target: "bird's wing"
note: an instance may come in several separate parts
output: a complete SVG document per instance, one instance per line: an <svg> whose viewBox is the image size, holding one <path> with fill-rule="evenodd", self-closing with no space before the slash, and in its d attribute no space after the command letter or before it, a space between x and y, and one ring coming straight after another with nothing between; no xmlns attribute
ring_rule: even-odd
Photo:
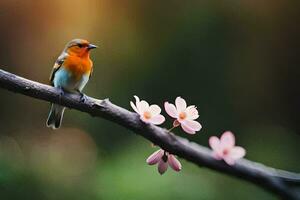
<svg viewBox="0 0 300 200"><path fill-rule="evenodd" d="M51 84L53 85L53 81L56 71L61 67L64 62L65 58L69 55L65 53L62 53L58 58L55 63L51 72L50 77L49 79Z"/></svg>

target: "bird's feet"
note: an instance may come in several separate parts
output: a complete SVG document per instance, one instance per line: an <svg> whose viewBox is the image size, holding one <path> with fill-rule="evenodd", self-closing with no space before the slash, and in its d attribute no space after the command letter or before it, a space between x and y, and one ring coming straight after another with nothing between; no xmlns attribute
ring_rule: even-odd
<svg viewBox="0 0 300 200"><path fill-rule="evenodd" d="M65 92L62 87L58 87L59 93L59 102L61 102L62 96L66 95L65 94Z"/></svg>
<svg viewBox="0 0 300 200"><path fill-rule="evenodd" d="M87 99L87 97L84 93L80 92L80 101L83 103L85 103Z"/></svg>

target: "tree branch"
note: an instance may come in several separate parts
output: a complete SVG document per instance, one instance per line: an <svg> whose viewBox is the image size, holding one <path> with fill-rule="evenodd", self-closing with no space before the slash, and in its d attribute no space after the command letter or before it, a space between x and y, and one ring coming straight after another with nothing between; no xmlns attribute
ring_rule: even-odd
<svg viewBox="0 0 300 200"><path fill-rule="evenodd" d="M199 166L204 166L211 169L254 183L284 199L300 199L300 193L293 187L300 183L300 174L276 169L251 161L244 159L239 160L234 166L228 166L225 162L216 160L211 156L211 151L207 148L183 138L168 133L168 131L157 126L143 123L139 118L137 114L111 103L108 99L100 100L94 98L88 97L85 102L80 102L80 95L68 94L60 97L60 91L53 87L23 78L0 69L0 87L4 88L10 91L18 93L35 98L58 104L84 112L89 113L90 115L103 118L118 124L140 135L169 152L187 160Z"/></svg>

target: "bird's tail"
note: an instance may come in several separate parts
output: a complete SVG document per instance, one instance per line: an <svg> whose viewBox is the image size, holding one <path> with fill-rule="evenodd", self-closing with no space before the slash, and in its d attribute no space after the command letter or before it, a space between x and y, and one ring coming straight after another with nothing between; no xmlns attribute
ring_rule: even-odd
<svg viewBox="0 0 300 200"><path fill-rule="evenodd" d="M53 129L58 129L61 125L62 120L65 108L65 107L55 104L51 104L51 107L49 115L47 121L46 125L48 126L46 127L51 127Z"/></svg>

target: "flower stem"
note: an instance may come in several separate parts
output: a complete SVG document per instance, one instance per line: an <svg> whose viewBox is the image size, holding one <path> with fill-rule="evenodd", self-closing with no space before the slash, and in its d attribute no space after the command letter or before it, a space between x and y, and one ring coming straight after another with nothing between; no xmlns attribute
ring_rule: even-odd
<svg viewBox="0 0 300 200"><path fill-rule="evenodd" d="M170 132L175 128L177 127L175 126L172 127L166 131Z"/></svg>

